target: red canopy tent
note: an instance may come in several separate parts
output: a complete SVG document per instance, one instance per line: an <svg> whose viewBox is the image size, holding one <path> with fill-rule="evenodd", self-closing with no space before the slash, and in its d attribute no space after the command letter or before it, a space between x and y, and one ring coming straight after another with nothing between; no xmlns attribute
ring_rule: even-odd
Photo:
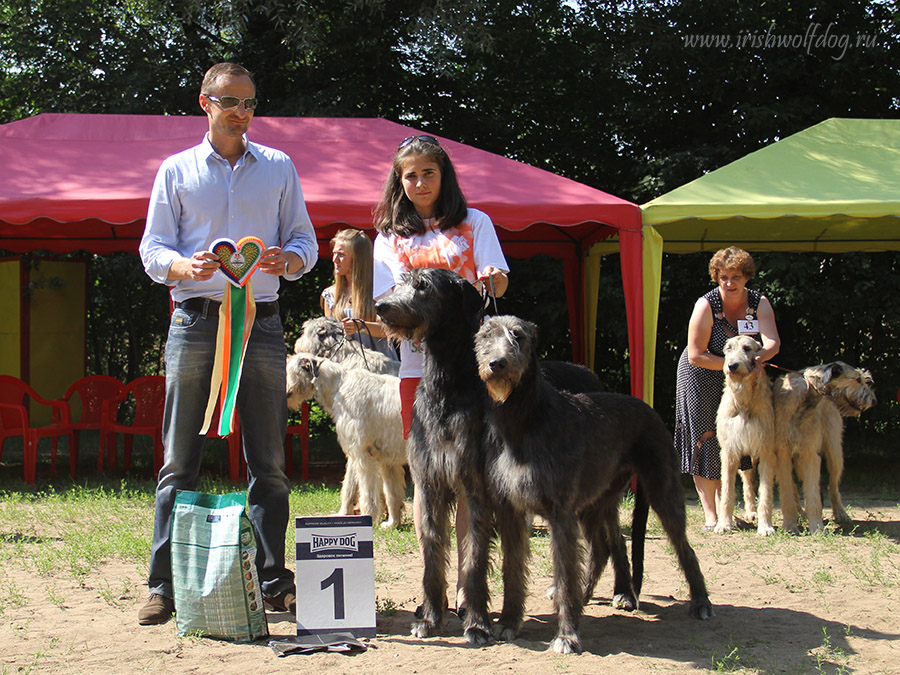
<svg viewBox="0 0 900 675"><path fill-rule="evenodd" d="M82 250L98 253L118 251L136 252L144 224L151 184L163 158L197 143L207 129L206 117L115 115L43 114L0 126L0 248L16 252L47 250L60 253ZM637 205L558 175L444 138L440 139L453 161L470 204L490 214L507 256L521 259L541 252L563 260L575 361L584 361L586 336L594 333L584 322L584 259L591 244L618 234L628 323L632 394L642 396L643 348L641 213ZM339 227L372 228L372 207L379 197L390 159L400 140L418 131L383 119L257 117L252 123L250 139L288 152L297 167L311 219L317 231L322 256L330 256L328 242Z"/></svg>

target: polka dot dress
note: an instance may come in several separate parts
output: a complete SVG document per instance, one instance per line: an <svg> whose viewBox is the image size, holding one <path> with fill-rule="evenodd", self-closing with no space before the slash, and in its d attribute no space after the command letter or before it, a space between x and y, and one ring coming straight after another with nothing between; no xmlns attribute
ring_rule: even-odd
<svg viewBox="0 0 900 675"><path fill-rule="evenodd" d="M724 385L724 373L720 370L711 370L690 365L686 348L679 359L676 383L676 419L674 439L676 448L680 451L682 473L698 475L713 480L719 480L721 476L720 447L715 434L716 416ZM721 357L726 340L737 334L736 328L730 324L724 316L721 297L717 287L703 296L711 306L714 319L707 351ZM748 314L752 314L755 318L761 295L758 291L748 289ZM740 469L750 469L749 458L743 458Z"/></svg>

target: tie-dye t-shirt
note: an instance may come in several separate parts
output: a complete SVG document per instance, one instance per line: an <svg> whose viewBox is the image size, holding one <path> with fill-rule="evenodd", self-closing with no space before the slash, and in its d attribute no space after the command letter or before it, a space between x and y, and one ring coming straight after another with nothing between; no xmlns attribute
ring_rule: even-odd
<svg viewBox="0 0 900 675"><path fill-rule="evenodd" d="M492 222L484 212L469 208L466 220L458 226L442 232L430 221L426 221L426 233L401 238L394 235L377 235L374 246L374 297L379 298L387 294L402 281L402 275L413 269L438 268L453 270L472 283L476 282L478 272L489 266L505 271L509 269ZM420 377L422 365L421 345L404 341L401 345L401 377Z"/></svg>

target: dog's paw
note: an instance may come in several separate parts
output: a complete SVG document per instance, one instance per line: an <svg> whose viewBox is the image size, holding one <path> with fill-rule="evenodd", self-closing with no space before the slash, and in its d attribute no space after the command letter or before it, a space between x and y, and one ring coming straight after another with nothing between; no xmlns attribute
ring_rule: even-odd
<svg viewBox="0 0 900 675"><path fill-rule="evenodd" d="M800 530L798 523L796 521L792 522L784 522L781 529L786 532L794 535L799 534Z"/></svg>
<svg viewBox="0 0 900 675"><path fill-rule="evenodd" d="M809 530L810 534L820 534L824 533L824 522L820 519L815 520L809 520Z"/></svg>
<svg viewBox="0 0 900 675"><path fill-rule="evenodd" d="M515 640L518 634L518 630L514 627L505 624L501 622L499 622L493 625L493 633L497 640L507 642L511 642Z"/></svg>
<svg viewBox="0 0 900 675"><path fill-rule="evenodd" d="M490 630L488 630L479 626L471 626L464 631L465 638L470 645L477 646L486 646L494 643L495 639Z"/></svg>
<svg viewBox="0 0 900 675"><path fill-rule="evenodd" d="M631 593L620 593L613 596L612 605L613 608L628 611L633 611L637 609L639 605L637 598Z"/></svg>
<svg viewBox="0 0 900 675"><path fill-rule="evenodd" d="M757 529L757 534L760 536L769 536L775 534L775 528L771 525L760 523Z"/></svg>
<svg viewBox="0 0 900 675"><path fill-rule="evenodd" d="M427 638L439 634L441 629L433 622L425 620L416 621L411 624L410 632L412 636L419 638Z"/></svg>
<svg viewBox="0 0 900 675"><path fill-rule="evenodd" d="M581 653L582 647L579 639L576 635L562 636L558 635L551 643L550 648L555 652L561 654L574 654Z"/></svg>
<svg viewBox="0 0 900 675"><path fill-rule="evenodd" d="M844 510L842 509L833 511L833 520L838 524L842 526L846 526L852 524L852 520Z"/></svg>
<svg viewBox="0 0 900 675"><path fill-rule="evenodd" d="M380 523L380 528L385 530L399 527L399 522L395 520L387 520Z"/></svg>
<svg viewBox="0 0 900 675"><path fill-rule="evenodd" d="M715 533L722 533L729 532L735 529L734 522L731 520L719 520L714 529Z"/></svg>
<svg viewBox="0 0 900 675"><path fill-rule="evenodd" d="M715 616L713 608L707 596L700 598L695 598L691 600L690 609L690 616L695 619L702 620L707 620Z"/></svg>

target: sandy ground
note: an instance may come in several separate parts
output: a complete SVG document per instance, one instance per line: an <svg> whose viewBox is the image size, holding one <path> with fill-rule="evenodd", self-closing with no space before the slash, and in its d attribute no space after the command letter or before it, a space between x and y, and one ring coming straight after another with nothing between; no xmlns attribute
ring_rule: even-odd
<svg viewBox="0 0 900 675"><path fill-rule="evenodd" d="M461 637L461 622L452 615L444 636L423 640L409 636L409 625L420 594L421 564L416 554L391 555L376 549L376 595L383 612L377 616L378 633L364 653L277 656L266 643L241 644L177 635L174 620L160 626L140 627L135 616L147 593L137 565L111 560L93 571L82 585L62 572L41 575L4 563L0 583L16 589L13 603L9 591L0 618L0 674L25 672L68 673L284 673L297 671L339 673L559 673L629 673L693 671L783 673L900 673L900 504L847 495L855 530L825 537L784 537L762 541L753 531L719 535L699 532L696 502L691 503L691 538L707 580L717 617L704 623L688 617L686 584L666 543L654 529L647 547L646 579L639 611L629 613L609 608L611 577L605 573L581 623L584 654L562 657L546 651L556 627L551 604L543 595L549 581L545 554L534 555L526 621L518 641L481 648L469 647ZM271 636L294 636L296 625L289 614L268 614Z"/></svg>

